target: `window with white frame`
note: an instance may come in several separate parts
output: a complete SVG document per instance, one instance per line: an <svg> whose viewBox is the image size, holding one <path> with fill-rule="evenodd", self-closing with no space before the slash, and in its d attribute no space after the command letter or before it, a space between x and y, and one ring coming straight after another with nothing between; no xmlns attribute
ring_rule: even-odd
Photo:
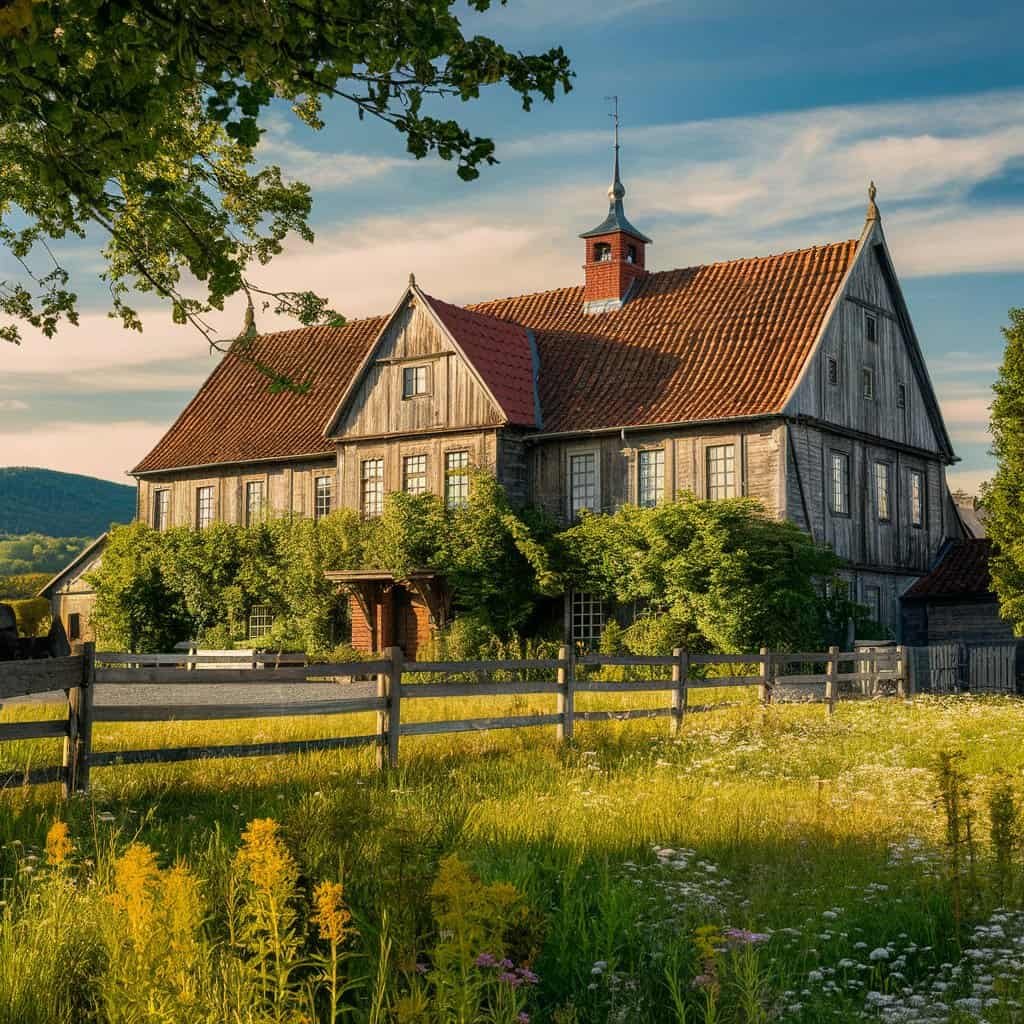
<svg viewBox="0 0 1024 1024"><path fill-rule="evenodd" d="M581 591L573 591L571 609L571 638L574 644L586 650L595 650L599 644L605 621L604 604L600 597L590 593Z"/></svg>
<svg viewBox="0 0 1024 1024"><path fill-rule="evenodd" d="M318 520L330 514L332 510L333 498L333 478L329 476L316 476L314 483L314 518Z"/></svg>
<svg viewBox="0 0 1024 1024"><path fill-rule="evenodd" d="M910 473L910 511L911 525L916 528L921 528L924 524L924 485L923 474L913 469Z"/></svg>
<svg viewBox="0 0 1024 1024"><path fill-rule="evenodd" d="M170 497L171 493L169 489L161 489L154 492L153 511L153 523L154 529L161 531L166 530L170 524Z"/></svg>
<svg viewBox="0 0 1024 1024"><path fill-rule="evenodd" d="M265 486L263 481L247 481L246 486L245 520L247 526L259 522L263 517L265 506Z"/></svg>
<svg viewBox="0 0 1024 1024"><path fill-rule="evenodd" d="M850 486L849 457L845 452L832 451L830 457L831 479L831 510L834 514L843 515L849 515Z"/></svg>
<svg viewBox="0 0 1024 1024"><path fill-rule="evenodd" d="M600 511L599 492L598 457L596 452L570 454L569 459L570 497L570 517L575 520L583 510Z"/></svg>
<svg viewBox="0 0 1024 1024"><path fill-rule="evenodd" d="M403 398L411 398L427 394L429 390L429 367L424 365L405 367L403 371Z"/></svg>
<svg viewBox="0 0 1024 1024"><path fill-rule="evenodd" d="M734 444L708 446L706 450L706 465L707 497L711 500L736 497L735 448Z"/></svg>
<svg viewBox="0 0 1024 1024"><path fill-rule="evenodd" d="M890 504L890 482L891 472L889 464L884 462L876 462L874 467L876 508L878 521L887 522L891 519Z"/></svg>
<svg viewBox="0 0 1024 1024"><path fill-rule="evenodd" d="M249 639L257 639L268 635L272 629L274 618L270 606L266 604L256 604L250 607L248 633Z"/></svg>
<svg viewBox="0 0 1024 1024"><path fill-rule="evenodd" d="M384 491L384 462L382 458L362 460L361 465L360 490L360 507L363 518L367 519L379 517L383 513Z"/></svg>
<svg viewBox="0 0 1024 1024"><path fill-rule="evenodd" d="M865 336L869 342L877 342L878 338L877 317L871 313L865 313Z"/></svg>
<svg viewBox="0 0 1024 1024"><path fill-rule="evenodd" d="M428 489L427 482L427 456L423 454L404 456L402 464L403 476L403 490L409 495L418 495L426 493Z"/></svg>
<svg viewBox="0 0 1024 1024"><path fill-rule="evenodd" d="M214 516L214 488L210 486L201 486L196 489L196 525L198 529L204 529L212 524Z"/></svg>
<svg viewBox="0 0 1024 1024"><path fill-rule="evenodd" d="M664 499L664 486L665 454L664 449L639 450L638 457L638 504L643 507L654 507Z"/></svg>
<svg viewBox="0 0 1024 1024"><path fill-rule="evenodd" d="M864 588L864 604L871 619L874 623L883 624L882 611L881 590L879 586L873 585L866 585Z"/></svg>
<svg viewBox="0 0 1024 1024"><path fill-rule="evenodd" d="M862 397L866 400L874 400L875 393L874 370L868 367L862 367Z"/></svg>
<svg viewBox="0 0 1024 1024"><path fill-rule="evenodd" d="M469 500L470 477L469 472L469 451L450 451L445 454L445 472L444 495L446 508L452 509L465 506Z"/></svg>

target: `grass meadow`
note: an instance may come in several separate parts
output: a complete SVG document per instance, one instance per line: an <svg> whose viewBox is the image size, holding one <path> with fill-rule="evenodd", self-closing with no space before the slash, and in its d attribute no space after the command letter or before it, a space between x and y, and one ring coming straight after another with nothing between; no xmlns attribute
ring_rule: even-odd
<svg viewBox="0 0 1024 1024"><path fill-rule="evenodd" d="M559 1024L883 1021L1024 1022L1024 869L1018 808L1024 765L1024 704L1006 697L843 702L830 720L820 705L759 706L747 700L687 716L680 736L669 737L667 720L577 723L575 742L559 748L549 727L402 740L400 769L378 775L370 750L94 770L91 793L64 805L54 787L6 791L0 798L3 892L0 925L0 1019L7 1024L166 1022L170 1024L364 1024ZM258 722L97 725L96 750L252 741L372 731L371 716L341 719L274 719ZM544 697L407 703L403 717L453 718L548 708ZM39 740L0 748L6 768L54 762L59 745ZM579 695L578 708L615 706L615 696ZM20 706L2 717L38 718L40 709Z"/></svg>

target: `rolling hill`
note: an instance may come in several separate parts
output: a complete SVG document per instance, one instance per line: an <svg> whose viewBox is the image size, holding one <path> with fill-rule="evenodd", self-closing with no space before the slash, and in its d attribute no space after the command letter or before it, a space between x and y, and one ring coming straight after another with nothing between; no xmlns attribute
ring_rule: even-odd
<svg viewBox="0 0 1024 1024"><path fill-rule="evenodd" d="M87 476L31 467L0 467L0 534L17 535L31 533L68 538L94 537L105 531L111 524L129 522L135 516L136 488Z"/></svg>

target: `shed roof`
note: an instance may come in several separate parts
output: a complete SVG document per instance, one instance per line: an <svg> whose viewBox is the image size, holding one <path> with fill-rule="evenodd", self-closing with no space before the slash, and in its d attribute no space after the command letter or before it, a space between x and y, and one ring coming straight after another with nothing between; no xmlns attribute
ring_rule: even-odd
<svg viewBox="0 0 1024 1024"><path fill-rule="evenodd" d="M921 600L955 598L971 599L993 597L989 568L992 546L990 539L965 539L952 542L935 567L925 576L916 581L903 595L903 600Z"/></svg>

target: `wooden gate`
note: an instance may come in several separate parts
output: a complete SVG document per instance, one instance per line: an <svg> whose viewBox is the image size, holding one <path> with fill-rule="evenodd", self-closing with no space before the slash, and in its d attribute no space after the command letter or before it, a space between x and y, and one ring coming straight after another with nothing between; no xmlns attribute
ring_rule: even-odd
<svg viewBox="0 0 1024 1024"><path fill-rule="evenodd" d="M971 643L957 642L930 645L913 649L913 677L918 690L935 694L976 693L1020 693L1017 646L1016 641Z"/></svg>
<svg viewBox="0 0 1024 1024"><path fill-rule="evenodd" d="M1005 643L967 644L967 677L969 691L979 693L1017 693L1017 645L1013 641Z"/></svg>

